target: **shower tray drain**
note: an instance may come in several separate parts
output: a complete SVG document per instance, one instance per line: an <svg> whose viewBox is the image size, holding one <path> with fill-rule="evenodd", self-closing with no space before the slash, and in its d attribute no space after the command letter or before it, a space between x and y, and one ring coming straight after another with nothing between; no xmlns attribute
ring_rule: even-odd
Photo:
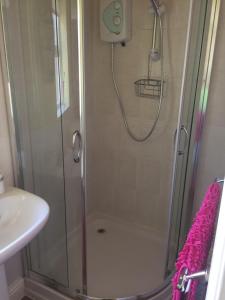
<svg viewBox="0 0 225 300"><path fill-rule="evenodd" d="M98 228L97 231L97 233L102 234L106 233L106 229L102 228Z"/></svg>

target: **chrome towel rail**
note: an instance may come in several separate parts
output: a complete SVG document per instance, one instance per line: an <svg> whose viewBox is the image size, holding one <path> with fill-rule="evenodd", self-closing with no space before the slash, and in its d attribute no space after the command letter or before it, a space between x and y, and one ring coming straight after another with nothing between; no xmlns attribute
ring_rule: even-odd
<svg viewBox="0 0 225 300"><path fill-rule="evenodd" d="M224 183L224 179L217 178L216 177L215 182L220 183Z"/></svg>
<svg viewBox="0 0 225 300"><path fill-rule="evenodd" d="M183 293L188 293L190 288L191 282L193 280L205 279L203 280L208 283L209 271L208 269L191 274L188 274L188 269L186 268L184 268L180 275L179 280L177 285L177 289L181 291ZM221 183L223 184L224 183L224 179L220 178L215 178L214 182Z"/></svg>
<svg viewBox="0 0 225 300"><path fill-rule="evenodd" d="M205 280L205 282L208 282L209 272L206 268L206 270L197 272L192 274L188 274L188 270L189 269L185 268L180 276L179 281L177 285L177 289L181 291L183 293L188 293L190 288L191 281L193 280L197 280L201 279L201 278Z"/></svg>

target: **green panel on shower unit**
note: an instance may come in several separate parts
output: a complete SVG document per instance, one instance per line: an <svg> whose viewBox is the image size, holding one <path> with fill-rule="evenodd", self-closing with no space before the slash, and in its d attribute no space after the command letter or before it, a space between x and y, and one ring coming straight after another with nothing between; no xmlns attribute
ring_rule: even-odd
<svg viewBox="0 0 225 300"><path fill-rule="evenodd" d="M123 8L122 1L116 0L118 1L112 1L105 9L103 13L103 22L104 24L110 32L117 34L120 34L122 30L123 24Z"/></svg>

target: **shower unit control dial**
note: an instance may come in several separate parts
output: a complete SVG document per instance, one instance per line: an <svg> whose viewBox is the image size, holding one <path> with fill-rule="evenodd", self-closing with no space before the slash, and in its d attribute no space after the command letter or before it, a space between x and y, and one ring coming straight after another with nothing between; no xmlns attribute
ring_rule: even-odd
<svg viewBox="0 0 225 300"><path fill-rule="evenodd" d="M131 39L131 0L100 0L100 34L103 41L114 43L119 42L125 42Z"/></svg>

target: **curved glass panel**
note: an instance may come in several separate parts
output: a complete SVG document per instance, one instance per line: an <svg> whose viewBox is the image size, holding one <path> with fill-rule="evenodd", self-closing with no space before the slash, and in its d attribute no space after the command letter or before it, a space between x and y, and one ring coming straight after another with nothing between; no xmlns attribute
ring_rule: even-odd
<svg viewBox="0 0 225 300"><path fill-rule="evenodd" d="M81 245L82 241L81 228L81 188L80 165L75 164L73 158L72 138L74 130L79 130L80 124L79 106L78 69L77 11L76 6L76 1L29 0L3 1L2 10L11 92L12 103L14 113L19 155L21 159L21 176L23 180L22 187L42 197L47 201L50 207L50 218L44 229L30 245L28 249L29 271L43 276L49 280L51 284L58 284L64 287L71 287L75 290L82 288L82 256Z"/></svg>

